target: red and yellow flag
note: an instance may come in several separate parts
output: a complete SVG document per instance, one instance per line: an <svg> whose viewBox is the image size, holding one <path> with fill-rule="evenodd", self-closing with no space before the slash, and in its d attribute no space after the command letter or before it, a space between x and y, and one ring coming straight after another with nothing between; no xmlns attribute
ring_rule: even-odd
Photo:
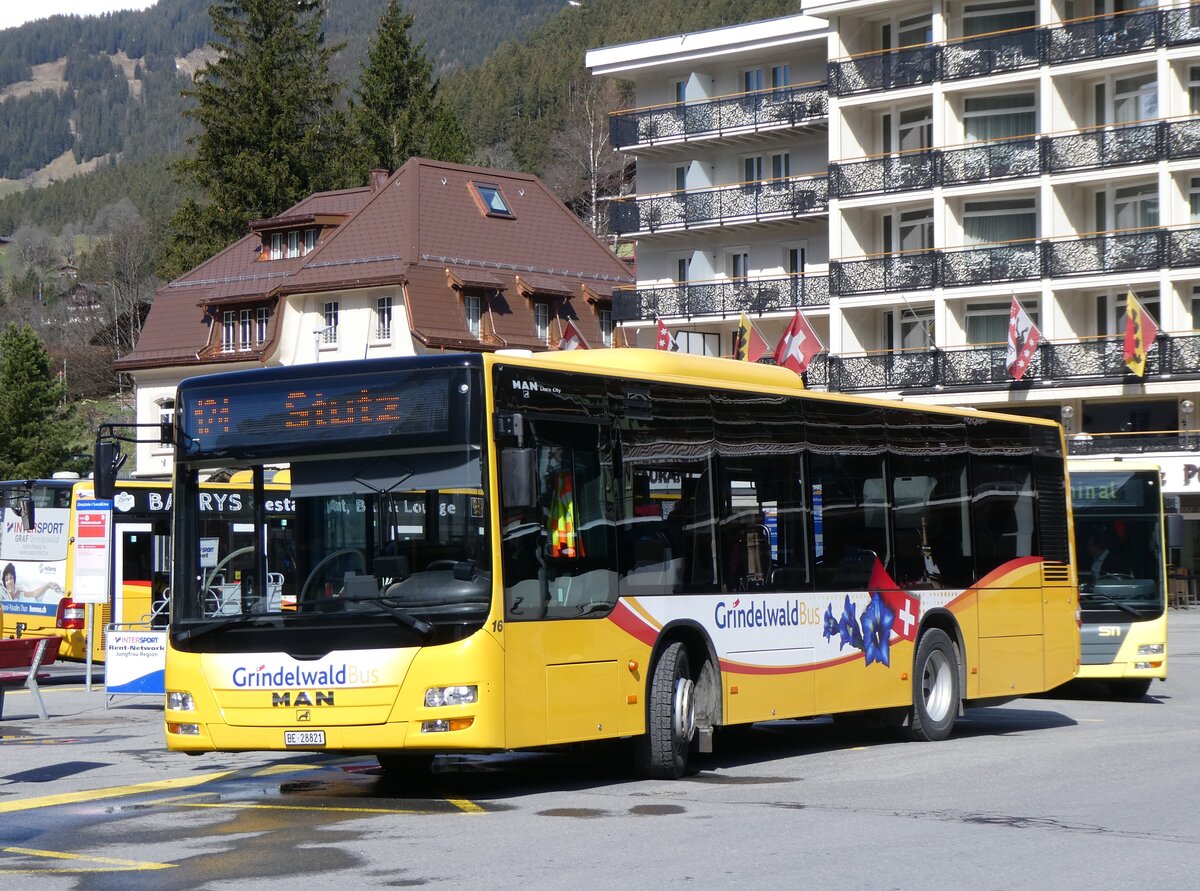
<svg viewBox="0 0 1200 891"><path fill-rule="evenodd" d="M734 347L734 358L740 361L756 362L770 350L769 344L758 332L746 314L742 312L740 319Z"/></svg>
<svg viewBox="0 0 1200 891"><path fill-rule="evenodd" d="M1135 298L1131 291L1127 294L1126 307L1123 359L1129 371L1140 377L1144 375L1147 352L1157 338L1158 328L1156 323Z"/></svg>

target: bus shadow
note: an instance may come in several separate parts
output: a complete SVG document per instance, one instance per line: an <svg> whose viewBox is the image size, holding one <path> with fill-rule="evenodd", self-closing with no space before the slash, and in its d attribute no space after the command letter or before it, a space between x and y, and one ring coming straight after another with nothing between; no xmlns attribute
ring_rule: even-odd
<svg viewBox="0 0 1200 891"><path fill-rule="evenodd" d="M1165 690L1165 685L1154 683L1146 695L1136 697L1119 694L1107 681L1088 679L1076 679L1054 689L1038 694L1030 695L1030 699L1137 703L1144 704L1165 704L1171 699L1170 695L1159 690Z"/></svg>

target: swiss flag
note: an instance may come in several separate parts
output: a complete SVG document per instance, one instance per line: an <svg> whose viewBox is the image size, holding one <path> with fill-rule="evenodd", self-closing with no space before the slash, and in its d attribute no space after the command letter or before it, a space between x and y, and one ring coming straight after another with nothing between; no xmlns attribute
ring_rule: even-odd
<svg viewBox="0 0 1200 891"><path fill-rule="evenodd" d="M1041 341L1041 332L1032 321L1014 296L1011 304L1006 357L1007 370L1014 380L1020 381L1026 372Z"/></svg>
<svg viewBox="0 0 1200 891"><path fill-rule="evenodd" d="M892 632L904 640L914 641L920 615L920 600L916 595L904 590L893 580L881 561L877 558L871 574L868 585L870 591L878 593L893 612L895 616Z"/></svg>
<svg viewBox="0 0 1200 891"><path fill-rule="evenodd" d="M657 332L656 349L667 351L678 351L679 347L670 333L666 323L661 319L657 319Z"/></svg>
<svg viewBox="0 0 1200 891"><path fill-rule="evenodd" d="M563 328L558 348L560 350L589 349L588 344L581 334L571 321L567 321Z"/></svg>
<svg viewBox="0 0 1200 891"><path fill-rule="evenodd" d="M794 371L797 375L802 375L813 358L824 349L823 345L801 312L797 310L776 347L774 353L774 360L776 364Z"/></svg>

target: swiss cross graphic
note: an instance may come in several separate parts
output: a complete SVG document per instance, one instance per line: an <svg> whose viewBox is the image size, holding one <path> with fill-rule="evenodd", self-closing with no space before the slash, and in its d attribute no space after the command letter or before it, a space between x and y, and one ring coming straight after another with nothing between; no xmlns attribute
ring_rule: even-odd
<svg viewBox="0 0 1200 891"><path fill-rule="evenodd" d="M877 557L869 582L870 591L877 591L890 610L894 613L895 617L891 633L901 639L911 641L915 640L920 613L920 602L918 597L912 593L904 590L893 580Z"/></svg>

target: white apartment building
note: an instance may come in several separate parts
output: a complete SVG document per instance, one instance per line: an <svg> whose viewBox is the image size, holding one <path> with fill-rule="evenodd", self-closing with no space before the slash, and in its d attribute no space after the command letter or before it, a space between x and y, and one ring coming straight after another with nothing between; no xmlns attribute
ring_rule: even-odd
<svg viewBox="0 0 1200 891"><path fill-rule="evenodd" d="M800 15L592 50L586 60L593 74L633 81L637 106L611 117L612 145L637 157L637 193L611 203L612 231L637 243L637 286L614 293L614 320L650 347L657 317L665 320L684 350L729 356L739 315L746 311L772 344L799 306L828 348L805 375L811 388L996 409L1062 420L1074 456L1149 458L1163 466L1169 503L1187 523L1174 522L1173 563L1200 570L1200 87L1200 3L1153 4L1134 0L889 0L807 0ZM1126 294L1133 292L1161 329L1141 378L1127 371L1122 357ZM1012 381L1004 362L1010 308L1014 295L1041 330L1043 341L1024 380Z"/></svg>

